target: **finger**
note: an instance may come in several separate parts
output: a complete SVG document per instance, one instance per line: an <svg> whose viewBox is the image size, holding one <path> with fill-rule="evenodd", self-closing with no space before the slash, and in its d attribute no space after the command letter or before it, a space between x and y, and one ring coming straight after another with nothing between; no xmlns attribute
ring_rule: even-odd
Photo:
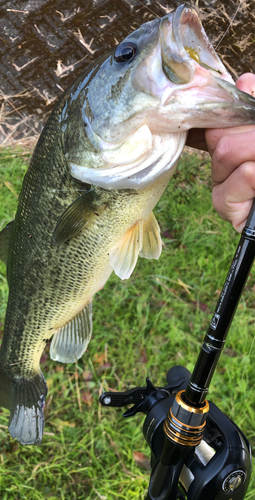
<svg viewBox="0 0 255 500"><path fill-rule="evenodd" d="M245 134L251 131L255 131L255 125L244 125L240 126L226 128L214 129L206 129L205 133L205 137L210 155L213 156L214 152L217 147L220 140L227 136L231 136L236 134L243 133ZM235 138L232 138L233 142L235 141Z"/></svg>
<svg viewBox="0 0 255 500"><path fill-rule="evenodd" d="M255 75L251 73L246 73L242 75L241 76L238 80L237 79L236 85L239 89L250 94L250 95L255 96Z"/></svg>
<svg viewBox="0 0 255 500"><path fill-rule="evenodd" d="M212 197L214 206L220 216L232 223L233 227L239 232L241 232L244 226L253 202L255 195L255 162L244 162L239 168L237 168L223 183L216 185L213 189L213 193Z"/></svg>
<svg viewBox="0 0 255 500"><path fill-rule="evenodd" d="M223 135L219 141L212 155L212 180L214 185L222 182L240 165L251 160L255 159L255 127L254 125L250 131L247 127L242 127L242 134L241 133L232 134L233 128L227 135ZM246 132L243 132L244 128Z"/></svg>

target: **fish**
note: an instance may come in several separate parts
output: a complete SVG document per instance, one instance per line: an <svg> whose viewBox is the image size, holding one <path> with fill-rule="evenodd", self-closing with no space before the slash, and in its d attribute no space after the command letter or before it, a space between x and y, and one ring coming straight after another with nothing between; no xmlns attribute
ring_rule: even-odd
<svg viewBox="0 0 255 500"><path fill-rule="evenodd" d="M43 438L44 424L44 407L48 388L40 367L40 359L47 342L51 339L50 356L54 360L66 363L76 362L85 352L92 335L92 298L104 285L113 271L121 279L128 279L134 270L138 256L150 259L159 259L162 247L159 225L152 211L165 189L175 170L186 141L188 130L195 127L206 128L234 126L255 123L255 99L236 88L230 75L212 47L195 10L182 5L170 14L146 23L126 37L119 45L90 65L62 96L49 117L36 146L22 186L15 218L0 232L0 258L6 263L9 292L3 337L0 353L0 405L10 410L9 429L10 435L24 445L40 444Z"/></svg>

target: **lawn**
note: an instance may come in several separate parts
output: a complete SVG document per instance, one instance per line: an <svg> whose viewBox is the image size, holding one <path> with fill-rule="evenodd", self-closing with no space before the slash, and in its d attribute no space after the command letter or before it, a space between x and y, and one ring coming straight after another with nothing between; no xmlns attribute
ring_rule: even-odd
<svg viewBox="0 0 255 500"><path fill-rule="evenodd" d="M65 365L51 361L48 347L42 356L41 366L49 388L45 410L46 424L42 446L22 446L10 437L7 428L9 411L0 409L0 499L5 500L57 500L95 500L144 499L149 480L148 459L150 452L142 433L143 415L139 414L130 419L122 419L122 409L106 409L98 405L98 397L104 390L126 390L134 386L143 386L147 375L155 385L165 385L167 370L178 363L192 370L239 238L230 225L219 218L211 204L210 165L208 159L185 153L180 162L178 170L154 211L161 227L164 246L159 261L149 261L140 258L130 280L122 281L113 274L104 288L94 299L94 331L88 350L77 363ZM209 398L234 420L247 436L255 453L255 357L254 334L255 274L253 269L248 280L228 336L227 342L211 384ZM18 196L30 156L17 150L0 150L0 229L14 217ZM5 265L0 263L0 330L2 334L8 292L5 273ZM246 499L255 499L255 478L250 483Z"/></svg>

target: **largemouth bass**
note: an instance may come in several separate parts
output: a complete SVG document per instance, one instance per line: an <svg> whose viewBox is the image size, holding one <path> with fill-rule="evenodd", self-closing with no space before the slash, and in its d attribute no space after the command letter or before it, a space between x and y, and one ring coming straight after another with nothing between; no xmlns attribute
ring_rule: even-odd
<svg viewBox="0 0 255 500"><path fill-rule="evenodd" d="M10 410L9 431L22 444L40 443L43 435L44 423L43 411L47 388L39 363L45 344L52 338L50 352L52 359L68 363L74 362L82 356L92 335L92 301L94 294L102 288L113 270L122 280L130 277L139 256L159 259L162 247L159 226L152 212L175 170L177 162L185 144L188 129L195 127L221 127L255 123L255 100L235 87L230 76L211 45L194 10L181 6L173 13L145 24L131 34L116 48L89 67L64 94L53 111L39 139L24 180L15 219L0 234L0 257L6 262L9 293L3 341L0 352L0 404Z"/></svg>

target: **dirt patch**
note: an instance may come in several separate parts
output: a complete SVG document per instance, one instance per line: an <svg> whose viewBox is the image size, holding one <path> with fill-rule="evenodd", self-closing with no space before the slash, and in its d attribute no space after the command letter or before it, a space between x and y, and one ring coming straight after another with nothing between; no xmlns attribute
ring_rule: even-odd
<svg viewBox="0 0 255 500"><path fill-rule="evenodd" d="M133 30L145 22L168 13L184 2L161 0L72 0L27 0L11 0L2 2L0 10L1 21L0 46L0 142L5 144L26 138L29 142L33 137L37 137L49 113L62 93L81 72L94 60L118 43ZM192 4L199 10L205 29L225 64L235 78L241 74L254 69L255 43L254 29L255 17L252 1L227 0L223 3L218 0L197 0L186 4Z"/></svg>

